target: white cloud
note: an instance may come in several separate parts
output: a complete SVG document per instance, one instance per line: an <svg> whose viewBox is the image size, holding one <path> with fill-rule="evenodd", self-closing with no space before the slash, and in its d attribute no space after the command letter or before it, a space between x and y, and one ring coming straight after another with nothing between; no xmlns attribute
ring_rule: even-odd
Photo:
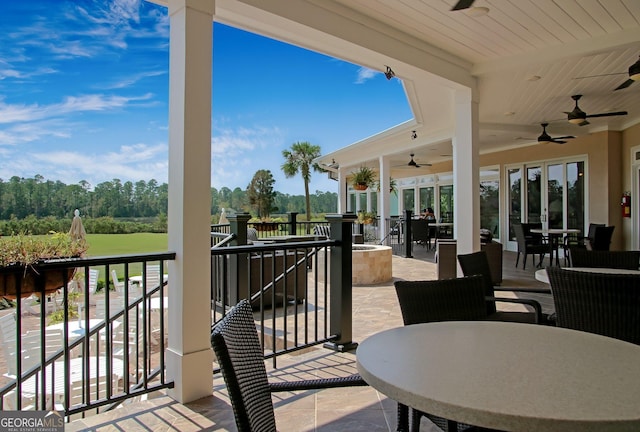
<svg viewBox="0 0 640 432"><path fill-rule="evenodd" d="M25 122L34 121L49 118L59 117L66 114L91 111L102 111L119 108L127 105L131 102L147 100L152 98L152 94L146 94L141 96L131 97L118 96L114 95L110 96L98 94L93 95L71 96L66 97L62 102L56 104L46 105L33 104L29 105L21 104L6 104L0 100L0 124L6 123Z"/></svg>
<svg viewBox="0 0 640 432"><path fill-rule="evenodd" d="M378 74L381 72L375 70L363 67L362 67L357 70L359 71L358 72L357 77L355 83L358 84L362 84L368 80L373 78Z"/></svg>
<svg viewBox="0 0 640 432"><path fill-rule="evenodd" d="M120 79L112 84L105 87L107 89L115 89L129 87L134 85L139 81L149 77L153 77L167 74L167 71L154 71L144 72L127 76Z"/></svg>

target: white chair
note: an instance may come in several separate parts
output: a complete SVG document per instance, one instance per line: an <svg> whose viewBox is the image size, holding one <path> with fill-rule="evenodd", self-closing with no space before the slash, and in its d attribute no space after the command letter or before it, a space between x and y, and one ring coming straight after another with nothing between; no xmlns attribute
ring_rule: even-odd
<svg viewBox="0 0 640 432"><path fill-rule="evenodd" d="M112 280L115 290L118 295L124 295L125 291L125 282L118 279L116 271L112 269L111 276ZM128 287L129 297L129 302L130 302L141 297L140 291L139 287L129 281Z"/></svg>

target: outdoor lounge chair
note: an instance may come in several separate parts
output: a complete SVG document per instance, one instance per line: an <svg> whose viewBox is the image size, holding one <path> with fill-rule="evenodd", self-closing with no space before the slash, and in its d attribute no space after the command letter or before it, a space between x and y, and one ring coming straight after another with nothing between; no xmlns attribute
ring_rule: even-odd
<svg viewBox="0 0 640 432"><path fill-rule="evenodd" d="M396 281L394 285L405 325L445 321L483 320L487 318L484 290L484 280L480 275L471 277L424 281ZM417 410L411 409L410 431L420 432L420 417L425 416L446 432L469 430L470 426L465 425ZM398 404L398 424L406 429L406 419L408 408L402 404Z"/></svg>
<svg viewBox="0 0 640 432"><path fill-rule="evenodd" d="M553 295L556 313L557 326L577 330L603 335L640 345L640 289L640 275L614 274L583 272L558 268L547 268Z"/></svg>
<svg viewBox="0 0 640 432"><path fill-rule="evenodd" d="M367 386L366 382L357 374L345 377L286 382L269 383L264 362L264 355L256 329L251 304L246 300L242 300L212 327L211 343L225 381L233 408L238 432L276 431L275 416L271 396L272 392L307 390L353 386Z"/></svg>

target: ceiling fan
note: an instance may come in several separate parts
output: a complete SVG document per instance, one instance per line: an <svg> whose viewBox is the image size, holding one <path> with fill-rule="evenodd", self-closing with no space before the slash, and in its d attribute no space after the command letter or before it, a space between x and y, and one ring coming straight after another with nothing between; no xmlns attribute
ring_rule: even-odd
<svg viewBox="0 0 640 432"><path fill-rule="evenodd" d="M628 70L628 79L623 83L613 90L615 91L627 88L635 81L640 80L640 59L630 66ZM604 76L621 75L626 74L623 72L619 73L602 74L572 78L575 79L580 79L598 77Z"/></svg>
<svg viewBox="0 0 640 432"><path fill-rule="evenodd" d="M419 164L415 162L414 158L415 154L411 152L410 156L411 158L409 162L405 165L400 165L400 167L417 168L419 168L423 166L431 166L432 164L427 163Z"/></svg>
<svg viewBox="0 0 640 432"><path fill-rule="evenodd" d="M460 0L452 7L451 11L461 10L470 8L473 4L475 0Z"/></svg>
<svg viewBox="0 0 640 432"><path fill-rule="evenodd" d="M570 97L575 101L575 106L572 112L564 112L567 116L569 123L575 124L581 126L591 124L585 119L589 118L602 117L614 116L627 115L628 113L627 111L623 111L606 113L592 114L588 115L578 107L578 102L583 95L574 95Z"/></svg>
<svg viewBox="0 0 640 432"><path fill-rule="evenodd" d="M614 90L620 90L628 87L635 81L640 80L640 59L629 67L628 71L629 79L623 83Z"/></svg>
<svg viewBox="0 0 640 432"><path fill-rule="evenodd" d="M540 143L551 143L564 144L567 142L566 139L572 139L576 136L567 136L553 137L549 136L546 130L548 123L544 122L546 123L541 123L543 130L542 134L536 139Z"/></svg>

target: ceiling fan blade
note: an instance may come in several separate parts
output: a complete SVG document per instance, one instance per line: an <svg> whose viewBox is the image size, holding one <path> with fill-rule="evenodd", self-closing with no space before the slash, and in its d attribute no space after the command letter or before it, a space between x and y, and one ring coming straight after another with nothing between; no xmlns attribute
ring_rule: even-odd
<svg viewBox="0 0 640 432"><path fill-rule="evenodd" d="M550 142L558 144L565 144L567 141L555 139L555 138L550 141Z"/></svg>
<svg viewBox="0 0 640 432"><path fill-rule="evenodd" d="M614 91L624 89L630 86L634 81L635 80L629 79L615 89L614 90Z"/></svg>
<svg viewBox="0 0 640 432"><path fill-rule="evenodd" d="M604 113L587 115L586 117L591 118L599 117L618 116L626 115L629 113L626 111L621 111L619 112Z"/></svg>
<svg viewBox="0 0 640 432"><path fill-rule="evenodd" d="M573 139L576 137L574 136L561 136L557 137L554 137L553 140L558 140L569 139Z"/></svg>
<svg viewBox="0 0 640 432"><path fill-rule="evenodd" d="M466 9L471 7L475 0L460 0L452 7L451 11L461 10Z"/></svg>

